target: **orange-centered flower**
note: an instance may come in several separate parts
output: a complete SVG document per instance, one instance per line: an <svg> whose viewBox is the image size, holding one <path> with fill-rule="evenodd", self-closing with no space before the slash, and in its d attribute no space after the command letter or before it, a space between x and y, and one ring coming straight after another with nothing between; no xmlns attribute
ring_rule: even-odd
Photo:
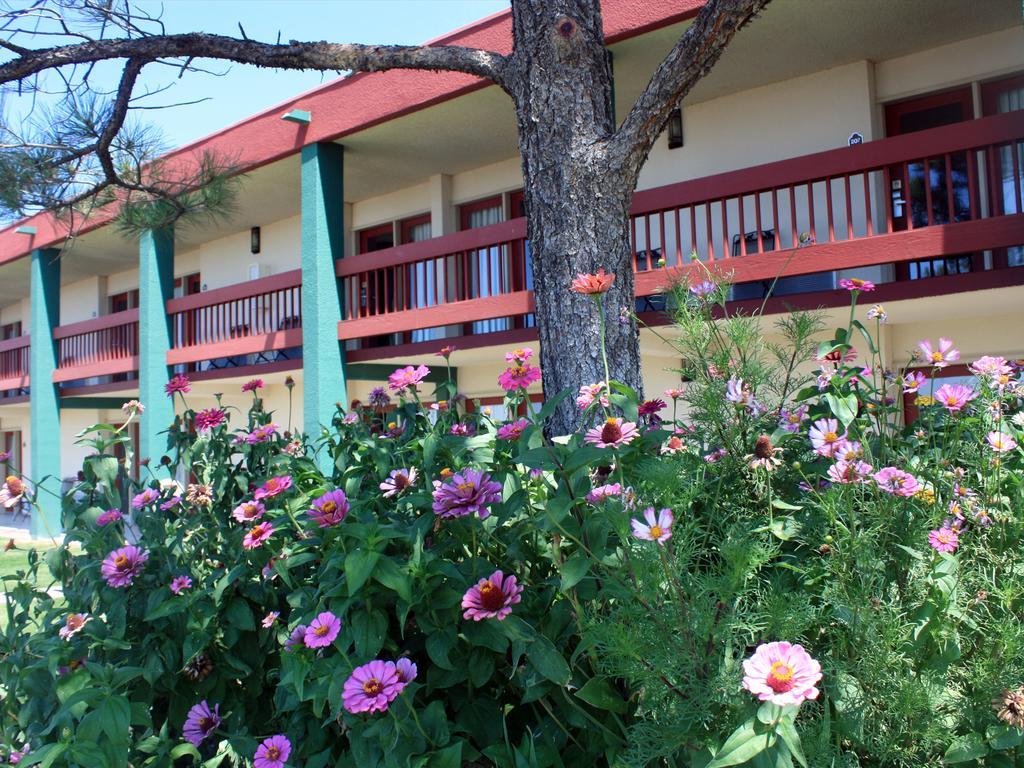
<svg viewBox="0 0 1024 768"><path fill-rule="evenodd" d="M599 268L595 274L579 274L577 278L572 281L571 290L578 293L588 295L599 295L608 291L615 281L615 273L606 273L605 268Z"/></svg>
<svg viewBox="0 0 1024 768"><path fill-rule="evenodd" d="M364 692L369 696L378 696L383 690L383 685L381 681L375 678L371 678L364 683L363 688Z"/></svg>

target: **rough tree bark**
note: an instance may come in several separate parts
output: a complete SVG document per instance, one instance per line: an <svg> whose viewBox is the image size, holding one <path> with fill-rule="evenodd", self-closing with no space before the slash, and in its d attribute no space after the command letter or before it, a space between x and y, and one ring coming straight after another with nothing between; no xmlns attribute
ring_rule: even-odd
<svg viewBox="0 0 1024 768"><path fill-rule="evenodd" d="M523 173L545 396L604 380L598 343L598 314L591 299L570 292L572 278L602 267L617 274L615 285L604 299L610 377L641 391L637 325L632 317L634 284L629 235L629 207L640 169L671 111L714 64L737 31L770 0L709 0L661 64L617 131L614 125L611 70L603 33L600 0L511 0L514 42L509 56L460 47L373 46L291 42L281 45L203 34L129 36L33 50L7 39L0 42L15 58L0 65L0 83L22 82L45 70L111 59L125 59L132 81L142 66L162 58L211 58L261 66L295 69L378 71L393 68L450 69L486 77L502 87L514 100ZM578 413L572 398L561 403L548 427L554 434L569 432L577 426ZM98 142L101 167L111 168L108 143ZM125 115L115 111L102 136L118 129ZM112 173L106 173L108 185L122 182ZM67 156L78 158L82 152L71 149Z"/></svg>

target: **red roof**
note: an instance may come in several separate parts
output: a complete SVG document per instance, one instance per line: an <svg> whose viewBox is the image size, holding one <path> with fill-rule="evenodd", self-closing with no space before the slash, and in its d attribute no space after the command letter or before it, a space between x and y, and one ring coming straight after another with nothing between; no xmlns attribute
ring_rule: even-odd
<svg viewBox="0 0 1024 768"><path fill-rule="evenodd" d="M377 73L359 73L333 81L252 116L169 153L166 157L188 157L199 151L209 151L233 157L242 173L298 152L306 144L333 140L489 85L488 81L464 73L409 70L391 70ZM705 0L603 0L602 11L606 40L611 43L690 18L704 5ZM0 230L0 265L26 255L32 249L57 245L67 236L66 224L56 221L52 215L43 212ZM429 42L433 45L455 44L506 53L512 49L511 11L502 11ZM279 119L292 108L312 112L313 120L307 126ZM96 214L77 230L80 234L110 222L110 214ZM35 226L38 234L31 236L15 233L16 226Z"/></svg>

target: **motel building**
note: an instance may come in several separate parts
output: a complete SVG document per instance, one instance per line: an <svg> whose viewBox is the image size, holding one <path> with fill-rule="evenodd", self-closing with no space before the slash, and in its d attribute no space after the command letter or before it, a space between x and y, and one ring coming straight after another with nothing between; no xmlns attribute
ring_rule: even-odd
<svg viewBox="0 0 1024 768"><path fill-rule="evenodd" d="M463 74L398 71L340 78L177 151L211 150L234 157L243 177L236 213L227 221L127 239L106 218L94 217L68 239L66 227L42 214L0 230L0 433L10 469L59 489L56 478L73 479L89 449L76 444L75 434L91 423L122 423L121 403L138 398L147 409L136 429L140 456L159 461L173 412L163 386L175 372L192 378L191 407L248 403L239 387L254 376L265 380L264 401L282 427L289 426L288 376L294 378L290 426L317 434L340 403L362 400L398 365L425 363L439 369L438 348L451 343L459 391L502 416L497 381L507 349L536 341L520 162L512 103L499 88ZM733 272L735 307L756 310L781 267L785 270L765 311L821 307L843 324L849 298L836 284L853 275L879 284L862 302L886 305L883 345L890 366L904 365L919 339L953 338L966 363L984 354L1024 359L1024 31L1019 0L776 0L735 41L671 119L645 165L632 206L636 312L649 325L665 324L662 287L697 258ZM700 0L603 0L605 31L614 66L616 108L620 119L701 5ZM641 334L645 388L653 395L679 383L677 354L646 329ZM506 51L511 47L511 15L504 11L434 41ZM36 533L60 524L55 496L39 494L45 512L32 521Z"/></svg>

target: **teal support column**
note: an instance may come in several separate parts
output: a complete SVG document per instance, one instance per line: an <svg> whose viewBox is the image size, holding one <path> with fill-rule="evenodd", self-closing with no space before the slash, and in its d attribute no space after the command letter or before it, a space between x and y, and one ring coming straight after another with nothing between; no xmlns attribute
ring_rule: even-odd
<svg viewBox="0 0 1024 768"><path fill-rule="evenodd" d="M167 438L165 434L174 417L174 404L164 390L170 375L166 357L172 342L171 320L166 308L166 301L173 297L174 279L174 236L172 228L145 231L139 239L139 399L146 409L140 418L140 435L139 456L150 460L150 468L158 472L160 458L167 453Z"/></svg>
<svg viewBox="0 0 1024 768"><path fill-rule="evenodd" d="M58 360L58 350L54 332L60 322L60 262L58 249L35 249L31 254L30 281L30 476L38 503L31 520L31 535L42 538L61 532L61 434L58 390L52 379Z"/></svg>
<svg viewBox="0 0 1024 768"><path fill-rule="evenodd" d="M341 305L334 262L343 256L344 246L343 223L343 147L332 142L303 146L301 153L301 237L303 360L304 430L312 439L320 437L322 425L329 425L337 402L347 403L344 355L338 340L338 324L341 319Z"/></svg>

